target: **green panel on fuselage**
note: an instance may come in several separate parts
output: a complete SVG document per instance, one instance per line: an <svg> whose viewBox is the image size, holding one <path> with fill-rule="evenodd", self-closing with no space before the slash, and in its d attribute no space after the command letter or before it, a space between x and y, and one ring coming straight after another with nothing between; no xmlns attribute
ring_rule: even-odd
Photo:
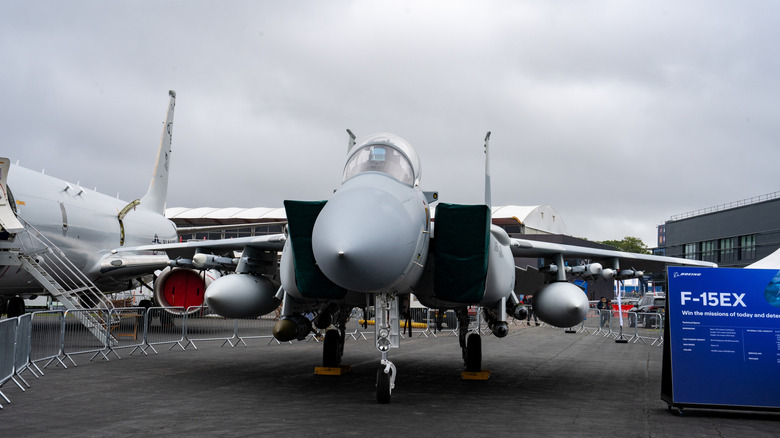
<svg viewBox="0 0 780 438"><path fill-rule="evenodd" d="M288 231L292 246L294 257L294 268L297 288L304 297L314 299L343 299L347 291L329 280L322 272L316 264L312 248L312 236L314 224L320 212L325 205L327 201L297 201L285 200L284 204L288 223Z"/></svg>
<svg viewBox="0 0 780 438"><path fill-rule="evenodd" d="M485 205L463 205L439 203L436 209L433 249L435 263L434 284L435 297L443 300L467 304L479 302L483 298L488 267L488 254L490 238L490 209Z"/></svg>

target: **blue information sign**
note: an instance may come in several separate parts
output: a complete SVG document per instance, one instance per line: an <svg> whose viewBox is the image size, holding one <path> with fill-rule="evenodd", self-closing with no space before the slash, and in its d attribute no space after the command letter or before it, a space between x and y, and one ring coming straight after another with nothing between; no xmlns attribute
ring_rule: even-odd
<svg viewBox="0 0 780 438"><path fill-rule="evenodd" d="M668 322L673 402L677 404L708 405L743 407L780 408L780 270L669 267L668 272L669 294L668 299Z"/></svg>

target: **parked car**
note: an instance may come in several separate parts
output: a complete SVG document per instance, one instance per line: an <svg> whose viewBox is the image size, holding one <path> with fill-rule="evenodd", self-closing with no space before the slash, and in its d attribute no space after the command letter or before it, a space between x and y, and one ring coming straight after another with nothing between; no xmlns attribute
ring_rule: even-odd
<svg viewBox="0 0 780 438"><path fill-rule="evenodd" d="M650 293L642 297L639 301L633 308L629 310L629 314L628 318L630 328L641 324L646 328L650 328L655 325L660 325L661 320L661 316L665 311L666 296L662 295Z"/></svg>

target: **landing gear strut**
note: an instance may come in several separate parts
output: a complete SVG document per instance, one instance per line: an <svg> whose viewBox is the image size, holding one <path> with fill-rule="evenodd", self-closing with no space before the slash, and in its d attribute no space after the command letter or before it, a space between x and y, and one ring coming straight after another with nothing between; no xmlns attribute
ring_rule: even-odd
<svg viewBox="0 0 780 438"><path fill-rule="evenodd" d="M398 348L400 338L399 327L399 311L398 300L396 296L391 294L384 294L380 293L375 295L375 335L376 347L380 352L382 357L380 362L380 366L377 372L376 391L376 396L379 403L386 404L390 402L391 394L397 373L394 364L388 360L388 353L391 348Z"/></svg>
<svg viewBox="0 0 780 438"><path fill-rule="evenodd" d="M459 342L462 349L462 354L465 367L467 372L477 372L481 371L482 352L481 343L481 336L477 333L470 333L469 328L469 318L467 308L456 308L456 313L459 325Z"/></svg>

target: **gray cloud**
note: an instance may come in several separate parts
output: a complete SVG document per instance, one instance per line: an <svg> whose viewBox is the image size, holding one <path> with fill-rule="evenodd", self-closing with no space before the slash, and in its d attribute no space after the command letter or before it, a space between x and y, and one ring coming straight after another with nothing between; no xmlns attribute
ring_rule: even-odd
<svg viewBox="0 0 780 438"><path fill-rule="evenodd" d="M774 46L780 9L773 1L722 1L434 2L316 1L276 2L7 2L0 17L0 85L3 91L0 125L4 143L3 154L25 166L127 198L144 193L162 126L168 88L178 91L169 206L280 206L284 198L324 199L339 182L349 127L359 135L388 130L407 138L417 148L423 163L423 189L440 191L443 201L479 203L483 196L482 138L491 129L494 204L550 204L562 215L572 234L598 240L637 236L653 245L656 226L675 214L778 190L774 170L780 154L775 96L780 94L780 64Z"/></svg>

